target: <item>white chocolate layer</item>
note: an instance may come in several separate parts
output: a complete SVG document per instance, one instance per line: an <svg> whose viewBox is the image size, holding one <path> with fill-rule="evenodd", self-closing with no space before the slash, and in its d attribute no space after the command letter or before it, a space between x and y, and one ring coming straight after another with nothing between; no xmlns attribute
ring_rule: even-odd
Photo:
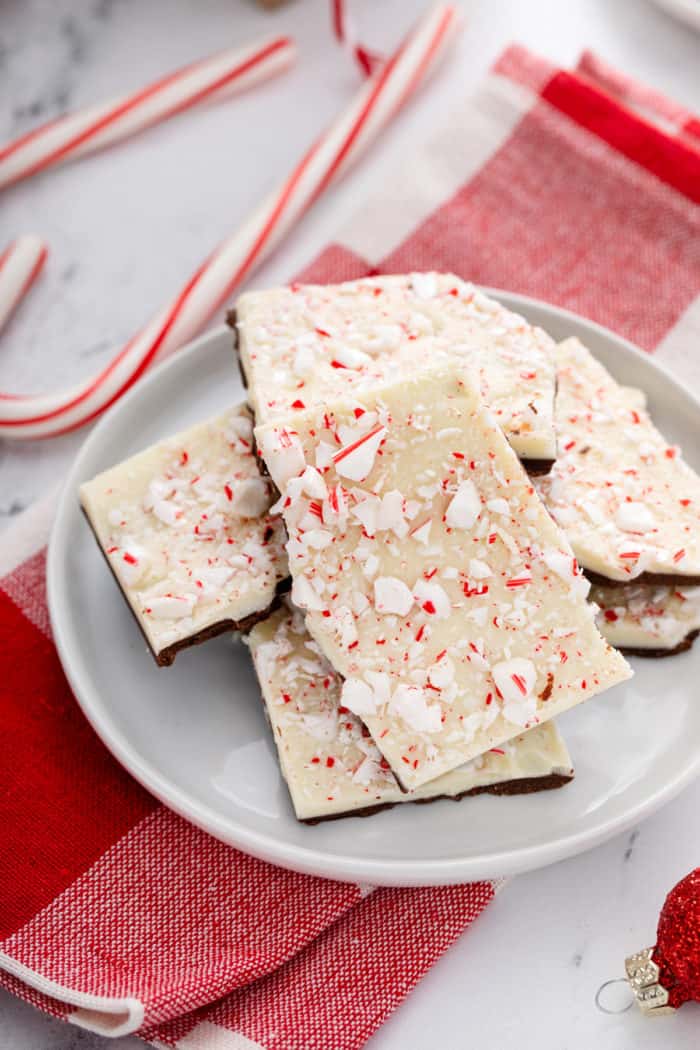
<svg viewBox="0 0 700 1050"><path fill-rule="evenodd" d="M611 587L593 586L589 597L600 609L597 620L600 631L611 644L619 648L658 649L674 649L696 630L700 629L700 587L673 587L639 584L630 584L624 587Z"/></svg>
<svg viewBox="0 0 700 1050"><path fill-rule="evenodd" d="M421 274L375 277L329 286L302 285L244 294L236 306L240 358L248 383L248 395L258 423L288 417L300 408L315 406L381 382L392 381L427 365L454 360L478 374L481 392L519 456L534 459L554 459L556 452L553 417L555 379L554 344L548 335L452 274Z"/></svg>
<svg viewBox="0 0 700 1050"><path fill-rule="evenodd" d="M620 386L577 339L568 339L557 348L558 378L556 408L559 454L550 476L536 480L536 487L553 516L565 532L582 567L614 580L633 580L644 572L676 575L681 586L684 576L700 575L700 477L683 461L679 449L670 445L652 424L639 392Z"/></svg>
<svg viewBox="0 0 700 1050"><path fill-rule="evenodd" d="M303 820L335 816L378 805L454 796L494 785L555 775L568 778L574 776L568 751L552 720L534 729L409 793L402 792L381 754L359 719L339 703L342 683L304 627L302 614L284 607L254 627L248 638L281 767L298 819Z"/></svg>
<svg viewBox="0 0 700 1050"><path fill-rule="evenodd" d="M156 656L221 621L239 621L269 608L279 581L288 575L282 520L269 514L270 483L261 477L252 446L252 425L247 408L241 404L221 416L161 442L81 485L81 503L121 588Z"/></svg>
<svg viewBox="0 0 700 1050"><path fill-rule="evenodd" d="M426 372L397 384L364 392L361 400L342 401L296 415L294 427L273 423L255 428L258 446L282 495L280 502L289 533L288 551L295 603L306 611L306 626L333 667L344 677L343 703L362 719L403 785L412 790L631 675L623 658L606 644L595 627L593 609L584 601L588 590L566 540L544 508L508 443L473 386L453 373Z"/></svg>

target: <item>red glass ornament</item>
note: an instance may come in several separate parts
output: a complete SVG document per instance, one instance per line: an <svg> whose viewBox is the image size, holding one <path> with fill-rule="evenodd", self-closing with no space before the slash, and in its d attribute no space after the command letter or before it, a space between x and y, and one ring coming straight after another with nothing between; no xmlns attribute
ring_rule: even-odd
<svg viewBox="0 0 700 1050"><path fill-rule="evenodd" d="M624 960L627 979L639 1006L645 1014L656 1015L670 1013L689 1000L700 1001L700 867L677 884L667 897L660 915L657 931L657 942L654 947L641 950Z"/></svg>
<svg viewBox="0 0 700 1050"><path fill-rule="evenodd" d="M700 1001L700 867L685 877L668 895L661 912L657 930L657 941L651 956L659 969L658 983L669 992L668 1004L675 1008L690 1000Z"/></svg>

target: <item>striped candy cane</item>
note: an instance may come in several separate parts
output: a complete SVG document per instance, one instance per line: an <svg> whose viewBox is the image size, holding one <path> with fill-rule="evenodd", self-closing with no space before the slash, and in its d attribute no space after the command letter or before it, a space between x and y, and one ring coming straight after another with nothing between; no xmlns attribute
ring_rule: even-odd
<svg viewBox="0 0 700 1050"><path fill-rule="evenodd" d="M160 79L135 93L54 120L0 148L0 189L62 162L79 158L115 143L206 100L220 99L245 89L287 68L295 58L295 46L289 38L279 37L258 44L228 50L193 63Z"/></svg>
<svg viewBox="0 0 700 1050"><path fill-rule="evenodd" d="M368 49L357 41L353 23L346 10L345 0L331 0L331 14L333 30L338 41L344 45L365 75L370 76L384 60L382 56Z"/></svg>
<svg viewBox="0 0 700 1050"><path fill-rule="evenodd" d="M0 331L4 327L11 315L40 273L48 254L47 245L36 235L23 235L10 243L0 256Z"/></svg>
<svg viewBox="0 0 700 1050"><path fill-rule="evenodd" d="M153 364L187 343L259 263L268 255L312 204L357 161L405 102L416 91L441 58L459 23L454 7L439 5L427 11L397 50L373 77L365 82L349 106L307 152L283 184L260 205L238 231L221 244L188 281L178 294L124 347L104 370L87 382L57 394L27 397L0 396L0 435L8 437L44 437L70 431L94 419L124 393Z"/></svg>

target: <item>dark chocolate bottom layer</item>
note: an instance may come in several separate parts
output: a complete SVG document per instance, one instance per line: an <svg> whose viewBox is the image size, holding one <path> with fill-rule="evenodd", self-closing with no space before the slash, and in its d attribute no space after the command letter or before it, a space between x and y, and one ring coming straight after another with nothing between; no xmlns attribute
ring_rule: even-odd
<svg viewBox="0 0 700 1050"><path fill-rule="evenodd" d="M413 800L415 804L428 804L442 800L460 801L461 799L487 793L500 796L527 794L560 788L574 779L572 774L556 773L535 777L519 778L490 785L479 786L454 795L438 795L433 798ZM312 826L332 820L343 819L349 817L367 817L402 803L380 803L343 813L304 819L299 822Z"/></svg>
<svg viewBox="0 0 700 1050"><path fill-rule="evenodd" d="M555 459L534 459L524 458L520 460L526 472L530 477L539 477L548 475L555 463Z"/></svg>
<svg viewBox="0 0 700 1050"><path fill-rule="evenodd" d="M246 634L258 623L266 619L279 605L280 598L276 595L268 607L261 611L253 613L239 621L228 619L218 621L199 631L170 645L156 653L152 650L157 663L160 667L171 666L178 652L191 647L196 646L225 633L238 631Z"/></svg>
<svg viewBox="0 0 700 1050"><path fill-rule="evenodd" d="M267 619L279 605L282 597L291 588L291 577L286 577L277 582L274 597L266 607L238 621L228 618L217 622L157 652L153 648L138 617L127 598L112 565L101 544L90 517L81 505L83 514L95 538L98 547L143 637L157 664L162 667L171 666L178 652L184 649L198 645L224 633L238 631L246 633L257 623Z"/></svg>
<svg viewBox="0 0 700 1050"><path fill-rule="evenodd" d="M691 632L677 645L672 648L619 647L615 647L625 656L633 656L658 659L677 655L683 652L690 650L695 640L700 634L700 629L696 629Z"/></svg>
<svg viewBox="0 0 700 1050"><path fill-rule="evenodd" d="M611 579L584 567L583 572L587 579L594 585L612 588L624 588L643 584L655 586L668 586L675 587L700 585L700 576L685 576L679 574L644 572L632 579L624 580Z"/></svg>

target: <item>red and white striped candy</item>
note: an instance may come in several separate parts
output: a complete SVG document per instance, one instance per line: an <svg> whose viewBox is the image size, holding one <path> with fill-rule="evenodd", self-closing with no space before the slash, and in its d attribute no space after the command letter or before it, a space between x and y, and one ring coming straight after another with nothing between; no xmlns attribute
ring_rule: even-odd
<svg viewBox="0 0 700 1050"><path fill-rule="evenodd" d="M47 257L48 249L44 242L36 235L23 235L10 243L0 256L0 331L2 329L17 306L39 274Z"/></svg>
<svg viewBox="0 0 700 1050"><path fill-rule="evenodd" d="M366 76L370 76L384 60L382 56L368 49L357 40L353 23L347 12L345 0L331 0L331 11L333 30L338 41L343 44Z"/></svg>
<svg viewBox="0 0 700 1050"><path fill-rule="evenodd" d="M46 437L74 429L90 421L112 404L153 364L187 343L259 263L267 256L324 191L343 174L363 154L395 114L431 72L457 30L458 18L454 7L440 5L432 8L422 17L397 50L371 79L367 80L347 108L307 152L283 184L260 205L238 231L221 244L188 281L178 294L126 345L100 374L72 389L51 395L20 397L0 394L0 436L20 438Z"/></svg>
<svg viewBox="0 0 700 1050"><path fill-rule="evenodd" d="M0 148L0 189L64 161L76 159L113 144L204 101L218 100L243 90L287 68L295 57L295 46L289 38L279 37L241 48L232 48L184 67L131 94L54 120Z"/></svg>

